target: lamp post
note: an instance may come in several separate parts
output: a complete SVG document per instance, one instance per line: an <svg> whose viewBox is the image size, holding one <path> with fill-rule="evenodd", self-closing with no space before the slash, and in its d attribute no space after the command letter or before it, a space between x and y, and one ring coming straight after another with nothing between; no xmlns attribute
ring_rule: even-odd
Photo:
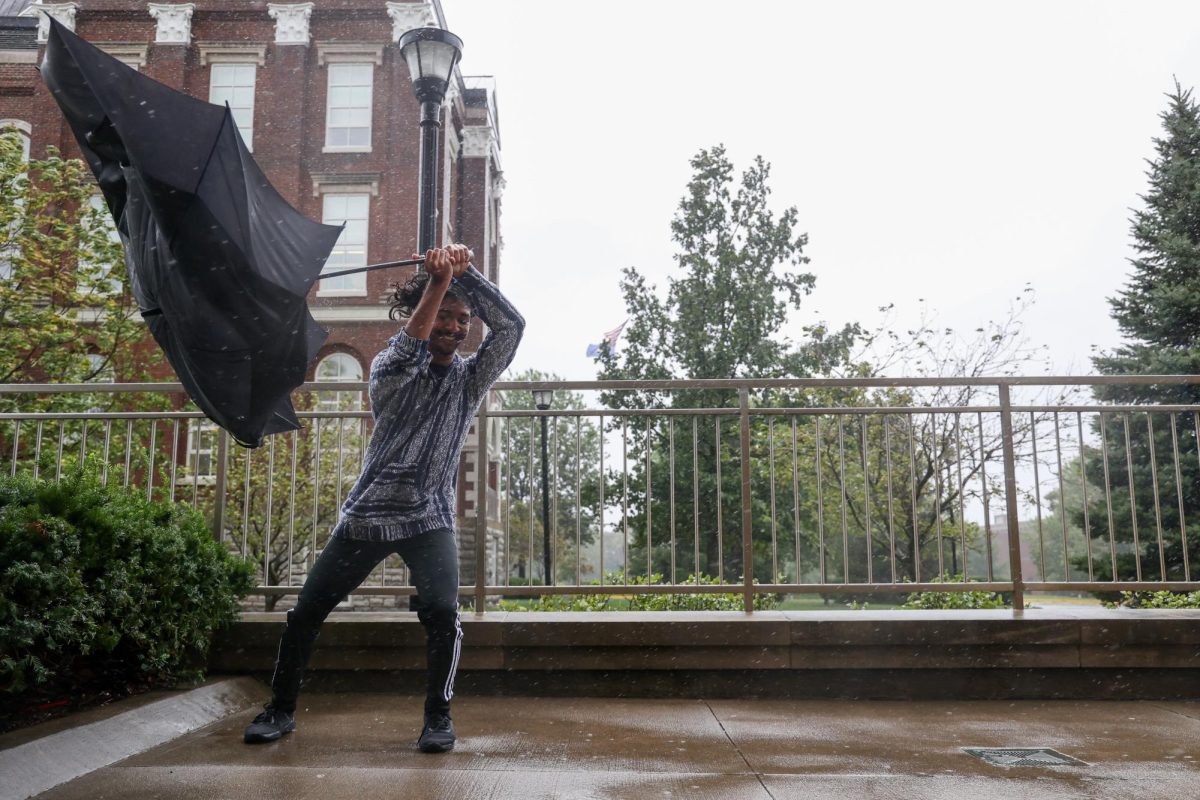
<svg viewBox="0 0 1200 800"><path fill-rule="evenodd" d="M433 27L408 30L399 39L400 50L408 65L415 95L420 104L421 118L419 221L418 250L422 254L436 245L437 207L437 182L439 158L439 140L441 128L441 107L455 67L460 59L463 44L460 38L446 30Z"/></svg>
<svg viewBox="0 0 1200 800"><path fill-rule="evenodd" d="M547 428L548 424L548 416L540 416L541 424L542 519L543 523L544 567L544 585L554 585L554 578L552 570L549 499ZM551 408L553 400L553 390L532 390L534 405L538 410L545 411Z"/></svg>

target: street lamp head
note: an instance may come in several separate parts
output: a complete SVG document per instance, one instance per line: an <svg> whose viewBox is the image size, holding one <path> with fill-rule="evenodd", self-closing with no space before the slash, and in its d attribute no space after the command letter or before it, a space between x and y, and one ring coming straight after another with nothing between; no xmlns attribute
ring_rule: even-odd
<svg viewBox="0 0 1200 800"><path fill-rule="evenodd" d="M532 390L532 393L535 406L538 410L549 410L552 404L554 394L553 390Z"/></svg>
<svg viewBox="0 0 1200 800"><path fill-rule="evenodd" d="M413 84L414 94L421 103L434 103L440 105L444 98L455 67L461 56L463 44L459 37L441 28L425 27L407 31L399 39L400 50L408 65Z"/></svg>

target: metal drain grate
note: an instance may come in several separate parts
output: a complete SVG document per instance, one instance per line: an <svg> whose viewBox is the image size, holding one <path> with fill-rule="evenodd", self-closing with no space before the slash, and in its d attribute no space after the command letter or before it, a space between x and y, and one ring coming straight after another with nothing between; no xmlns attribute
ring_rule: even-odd
<svg viewBox="0 0 1200 800"><path fill-rule="evenodd" d="M1068 756L1050 748L961 748L967 753L995 766L1011 767L1088 766L1086 762Z"/></svg>

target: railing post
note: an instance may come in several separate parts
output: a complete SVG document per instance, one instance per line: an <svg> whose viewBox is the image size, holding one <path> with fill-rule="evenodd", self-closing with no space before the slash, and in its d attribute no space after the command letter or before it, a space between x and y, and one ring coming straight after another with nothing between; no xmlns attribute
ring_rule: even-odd
<svg viewBox="0 0 1200 800"><path fill-rule="evenodd" d="M743 600L745 613L752 614L754 607L752 517L750 450L749 390L743 386L739 391L741 483L743 570Z"/></svg>
<svg viewBox="0 0 1200 800"><path fill-rule="evenodd" d="M488 404L490 397L490 391L485 396L478 412L476 426L478 445L475 480L476 498L475 509L476 513L475 542L475 577L474 602L476 614L483 614L485 610L486 596L485 592L486 574L488 491Z"/></svg>
<svg viewBox="0 0 1200 800"><path fill-rule="evenodd" d="M1024 608L1024 593L1019 526L1019 515L1017 501L1017 490L1011 402L1009 385L1002 383L999 387L1002 433L1005 493L1011 581L1013 585L1013 603L1014 613L1021 613Z"/></svg>
<svg viewBox="0 0 1200 800"><path fill-rule="evenodd" d="M225 523L225 509L227 486L227 469L229 442L229 435L222 427L218 436L218 449L214 490L214 506L212 518L212 533L215 540L221 541Z"/></svg>

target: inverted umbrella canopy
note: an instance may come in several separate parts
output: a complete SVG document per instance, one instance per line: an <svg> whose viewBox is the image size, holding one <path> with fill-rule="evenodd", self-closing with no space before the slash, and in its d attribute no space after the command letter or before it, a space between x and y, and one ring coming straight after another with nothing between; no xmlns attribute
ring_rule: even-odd
<svg viewBox="0 0 1200 800"><path fill-rule="evenodd" d="M132 292L147 324L190 397L204 413L246 447L259 447L266 435L300 428L289 395L303 383L306 371L327 335L309 313L306 299L342 229L313 222L289 205L273 188L245 146L229 110L188 96L146 77L52 21L41 74L63 112L101 188L123 242Z"/></svg>

